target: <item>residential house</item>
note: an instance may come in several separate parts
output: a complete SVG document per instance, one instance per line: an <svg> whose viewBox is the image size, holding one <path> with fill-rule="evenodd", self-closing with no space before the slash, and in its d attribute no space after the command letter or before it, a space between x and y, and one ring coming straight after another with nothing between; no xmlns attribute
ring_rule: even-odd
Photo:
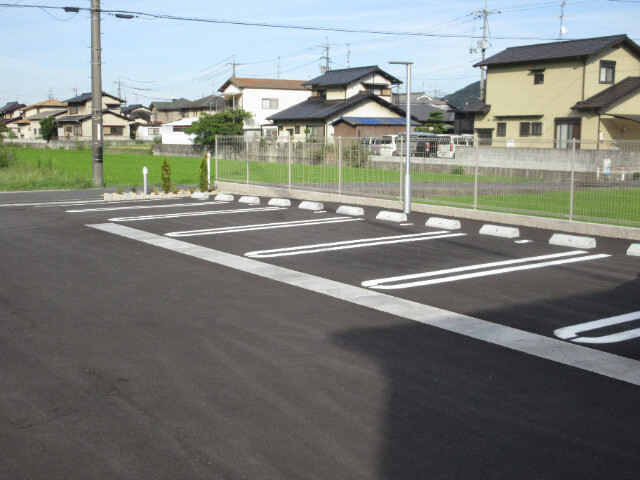
<svg viewBox="0 0 640 480"><path fill-rule="evenodd" d="M179 99L175 99L169 102L152 102L149 108L151 111L151 123L156 124L162 124L172 122L183 118L182 109L192 101L182 98Z"/></svg>
<svg viewBox="0 0 640 480"><path fill-rule="evenodd" d="M223 84L219 90L225 96L225 103L228 108L240 108L252 114L252 118L245 120L243 128L245 135L259 136L263 134L276 134L276 127L267 119L273 114L293 106L306 99L311 95L311 89L301 80L263 79L232 77Z"/></svg>
<svg viewBox="0 0 640 480"><path fill-rule="evenodd" d="M179 145L191 145L195 135L188 135L184 133L184 130L190 126L193 122L197 120L196 118L186 118L163 124L160 128L160 134L162 138L162 144Z"/></svg>
<svg viewBox="0 0 640 480"><path fill-rule="evenodd" d="M376 134L387 134L403 128L406 112L391 103L391 87L402 82L376 66L369 66L330 71L305 83L312 88L311 97L300 103L273 115L267 118L277 126L279 135L288 135L294 138L303 138L307 135L330 137L336 135L335 130L338 126L340 132L348 132L354 136L369 136L372 125L377 125Z"/></svg>
<svg viewBox="0 0 640 480"><path fill-rule="evenodd" d="M0 120L6 125L8 132L10 132L17 136L19 135L19 127L17 124L18 121L22 119L21 114L21 108L25 107L25 105L17 102L9 102L0 108Z"/></svg>
<svg viewBox="0 0 640 480"><path fill-rule="evenodd" d="M143 124L147 124L151 122L152 113L150 109L140 104L132 104L134 105L122 106L121 109L121 114L133 121Z"/></svg>
<svg viewBox="0 0 640 480"><path fill-rule="evenodd" d="M485 101L462 110L474 111L475 119L474 128L479 137L489 139L495 138L507 140L536 139L550 140L545 146L570 147L572 139L582 140L582 148L599 148L600 142L640 138L640 47L624 34L611 36L549 43L509 48L475 65L487 71Z"/></svg>
<svg viewBox="0 0 640 480"><path fill-rule="evenodd" d="M49 99L44 101L25 106L19 110L21 119L17 120L15 124L17 128L17 137L25 139L37 139L40 135L40 126L39 121L44 118L51 116L53 111L57 114L54 116L59 116L61 111L66 112L66 103L55 99Z"/></svg>
<svg viewBox="0 0 640 480"><path fill-rule="evenodd" d="M58 127L58 137L77 140L87 140L92 138L92 93L84 93L81 95L67 100L67 114L55 119ZM103 134L104 140L125 140L130 138L129 119L121 114L121 99L102 91L102 112Z"/></svg>
<svg viewBox="0 0 640 480"><path fill-rule="evenodd" d="M225 103L225 97L222 95L210 95L188 103L182 106L181 113L182 118L193 118L197 119L203 113L214 114L224 110L228 109Z"/></svg>

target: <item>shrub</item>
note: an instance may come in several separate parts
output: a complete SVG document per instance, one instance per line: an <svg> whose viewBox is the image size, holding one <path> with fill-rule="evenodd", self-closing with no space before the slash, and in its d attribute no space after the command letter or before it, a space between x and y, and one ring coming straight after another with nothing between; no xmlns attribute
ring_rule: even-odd
<svg viewBox="0 0 640 480"><path fill-rule="evenodd" d="M640 180L640 172L635 172L634 174L633 172L632 179L635 180Z"/></svg>
<svg viewBox="0 0 640 480"><path fill-rule="evenodd" d="M464 173L464 168L461 166L457 166L452 169L451 173L455 175L463 175Z"/></svg>
<svg viewBox="0 0 640 480"><path fill-rule="evenodd" d="M363 167L368 159L369 151L362 144L358 143L356 144L349 144L343 147L342 151L343 161L349 166L358 168Z"/></svg>
<svg viewBox="0 0 640 480"><path fill-rule="evenodd" d="M198 185L201 192L206 192L208 189L208 180L207 161L207 157L203 155L199 168L199 181Z"/></svg>
<svg viewBox="0 0 640 480"><path fill-rule="evenodd" d="M12 151L5 147L0 147L0 169L4 169L8 168L14 164L15 158Z"/></svg>
<svg viewBox="0 0 640 480"><path fill-rule="evenodd" d="M172 190L171 173L171 169L169 163L164 156L161 168L161 173L162 189L164 193L168 193Z"/></svg>

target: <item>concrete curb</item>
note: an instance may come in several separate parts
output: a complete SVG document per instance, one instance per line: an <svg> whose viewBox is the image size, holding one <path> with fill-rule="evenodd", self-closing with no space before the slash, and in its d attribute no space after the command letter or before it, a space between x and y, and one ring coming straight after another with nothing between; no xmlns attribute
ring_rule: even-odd
<svg viewBox="0 0 640 480"><path fill-rule="evenodd" d="M587 249L596 248L596 239L589 237L568 235L564 234L556 233L550 238L549 243L555 245L571 247L583 249Z"/></svg>
<svg viewBox="0 0 640 480"><path fill-rule="evenodd" d="M496 212L414 203L411 207L413 211L423 213L514 225L551 230L557 230L569 233L600 236L633 240L640 240L640 228L625 227L564 220ZM265 186L251 185L222 182L216 182L217 189L239 194L245 194L249 192L255 195L274 197L283 197L300 200L309 200L358 205L401 210L403 202L399 201L298 190Z"/></svg>

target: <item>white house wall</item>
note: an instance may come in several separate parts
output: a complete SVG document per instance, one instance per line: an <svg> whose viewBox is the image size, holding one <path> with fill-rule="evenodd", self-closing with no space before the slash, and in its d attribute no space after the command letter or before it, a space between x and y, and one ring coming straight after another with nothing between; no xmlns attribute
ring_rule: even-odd
<svg viewBox="0 0 640 480"><path fill-rule="evenodd" d="M266 118L278 112L302 102L310 97L311 92L307 90L244 89L243 94L243 109L253 114L252 118L245 121L244 130L259 129L262 124L269 123ZM262 109L262 100L267 98L272 99L278 99L278 109Z"/></svg>

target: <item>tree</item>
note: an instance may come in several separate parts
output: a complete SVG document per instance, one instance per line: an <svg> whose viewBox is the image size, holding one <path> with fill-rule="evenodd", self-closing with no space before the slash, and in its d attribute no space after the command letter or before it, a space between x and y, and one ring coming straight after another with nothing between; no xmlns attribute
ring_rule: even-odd
<svg viewBox="0 0 640 480"><path fill-rule="evenodd" d="M41 128L41 132L42 138L48 142L52 137L57 136L57 128L54 122L54 116L50 116L45 118L44 118L39 121Z"/></svg>
<svg viewBox="0 0 640 480"><path fill-rule="evenodd" d="M418 129L420 131L438 134L443 133L447 131L449 126L444 122L443 117L443 112L438 110L434 110L430 112L428 119L425 122L425 126Z"/></svg>
<svg viewBox="0 0 640 480"><path fill-rule="evenodd" d="M4 138L3 132L4 134L8 130L5 124L1 119L0 122L0 143L2 143Z"/></svg>
<svg viewBox="0 0 640 480"><path fill-rule="evenodd" d="M205 155L200 162L199 171L199 190L202 192L208 191L209 186L208 183L208 169L207 158Z"/></svg>
<svg viewBox="0 0 640 480"><path fill-rule="evenodd" d="M202 113L199 119L183 131L187 134L195 136L193 143L200 146L213 148L215 144L215 135L226 135L228 136L241 135L243 131L243 121L252 117L252 114L241 109L235 109L212 114Z"/></svg>

